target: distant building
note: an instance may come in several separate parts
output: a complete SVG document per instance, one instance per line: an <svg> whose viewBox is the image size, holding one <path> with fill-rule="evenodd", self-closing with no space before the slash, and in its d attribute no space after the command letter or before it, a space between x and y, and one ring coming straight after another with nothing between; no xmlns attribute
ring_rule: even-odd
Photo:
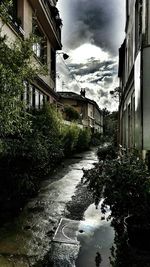
<svg viewBox="0 0 150 267"><path fill-rule="evenodd" d="M8 42L12 42L20 38L24 38L29 37L30 34L33 33L39 37L39 41L36 41L33 46L34 55L33 62L34 63L40 66L43 64L47 64L47 75L43 76L38 76L35 81L31 84L25 83L25 89L24 100L28 101L28 105L34 108L41 108L45 99L51 103L56 102L58 97L56 93L55 79L56 75L56 50L60 50L62 48L61 41L61 26L62 24L56 4L57 0L12 0L13 5L9 12L10 18L10 23L4 25L2 29L2 33L8 35ZM2 25L2 21L0 16L0 26Z"/></svg>
<svg viewBox="0 0 150 267"><path fill-rule="evenodd" d="M129 148L136 148L141 151L145 151L150 150L150 76L149 72L150 68L150 4L149 0L141 1L143 0L126 0L126 25L125 29L126 35L125 39L119 51L119 69L120 87L121 91L120 96L120 104L119 108L120 118L120 142L124 147Z"/></svg>
<svg viewBox="0 0 150 267"><path fill-rule="evenodd" d="M78 113L80 114L81 120L82 125L87 128L92 128L90 129L94 132L98 132L102 134L103 134L103 114L96 102L90 99L85 97L85 91L83 90L82 89L80 95L73 92L57 92L60 98L59 97L59 102L60 102L64 105L69 105L75 108Z"/></svg>

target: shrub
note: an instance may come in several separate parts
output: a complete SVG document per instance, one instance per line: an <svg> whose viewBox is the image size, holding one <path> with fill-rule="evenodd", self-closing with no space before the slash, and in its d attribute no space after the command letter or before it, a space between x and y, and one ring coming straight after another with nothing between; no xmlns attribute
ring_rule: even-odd
<svg viewBox="0 0 150 267"><path fill-rule="evenodd" d="M0 159L1 163L0 168L1 177L0 181L1 195L1 200L6 204L9 198L9 203L13 204L13 201L20 199L20 203L33 194L37 189L39 184L39 180L52 171L58 162L62 159L63 155L63 151L61 145L60 138L61 124L61 120L57 113L55 109L49 105L47 105L41 110L34 112L34 116L31 116L32 124L32 132L24 133L21 138L16 138L12 137L1 140L1 148Z"/></svg>
<svg viewBox="0 0 150 267"><path fill-rule="evenodd" d="M64 109L65 115L66 115L66 119L70 121L76 121L80 119L80 115L79 114L76 110L76 109L69 105L66 105Z"/></svg>
<svg viewBox="0 0 150 267"><path fill-rule="evenodd" d="M104 145L103 147L99 147L97 151L97 153L99 160L113 159L117 157L117 151L116 147L113 146L115 145L110 144L108 145Z"/></svg>
<svg viewBox="0 0 150 267"><path fill-rule="evenodd" d="M57 163L61 160L63 156L63 152L61 142L60 135L61 137L61 126L62 122L60 114L57 111L54 107L47 104L47 105L44 106L42 110L37 111L33 114L35 115L33 121L33 133L31 137L30 135L29 140L28 140L30 144L29 149L29 153L34 163L35 169L41 170L42 172L47 173L52 170Z"/></svg>
<svg viewBox="0 0 150 267"><path fill-rule="evenodd" d="M83 128L85 129L80 129L79 136L78 135L77 149L76 147L77 151L80 151L78 152L86 150L89 148L91 139L91 133L90 129L89 129Z"/></svg>
<svg viewBox="0 0 150 267"><path fill-rule="evenodd" d="M76 151L76 148L77 144L80 131L79 127L75 124L71 124L70 126L64 125L62 132L62 144L64 151L65 155L68 156L72 154L72 153Z"/></svg>
<svg viewBox="0 0 150 267"><path fill-rule="evenodd" d="M93 133L91 137L91 145L96 146L98 146L104 143L105 141L106 143L105 138L101 133L95 132L97 133Z"/></svg>
<svg viewBox="0 0 150 267"><path fill-rule="evenodd" d="M84 177L85 181L88 185L92 192L97 204L101 197L105 198L103 204L102 208L105 213L105 206L109 205L112 213L112 217L117 218L121 218L127 216L128 214L137 215L137 214L142 217L145 216L149 218L148 214L150 213L150 182L149 173L143 161L138 158L134 155L123 155L123 156L110 160L106 159L103 163L102 161L92 170L86 171Z"/></svg>

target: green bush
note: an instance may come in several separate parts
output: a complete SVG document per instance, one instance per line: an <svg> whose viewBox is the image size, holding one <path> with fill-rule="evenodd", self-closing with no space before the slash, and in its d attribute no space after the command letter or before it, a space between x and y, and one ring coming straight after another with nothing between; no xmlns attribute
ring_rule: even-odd
<svg viewBox="0 0 150 267"><path fill-rule="evenodd" d="M91 145L96 146L98 146L105 143L106 142L106 138L100 133L96 132L97 133L93 133L91 137Z"/></svg>
<svg viewBox="0 0 150 267"><path fill-rule="evenodd" d="M80 115L79 114L76 110L76 109L69 105L66 105L64 108L65 116L66 114L66 119L70 121L76 121L80 119Z"/></svg>
<svg viewBox="0 0 150 267"><path fill-rule="evenodd" d="M97 153L99 160L114 159L117 157L117 149L114 145L110 144L108 145L106 145L98 148Z"/></svg>
<svg viewBox="0 0 150 267"><path fill-rule="evenodd" d="M67 156L71 155L72 153L76 151L76 148L77 144L80 131L79 127L75 124L71 124L70 126L64 125L62 133L62 145L64 150L64 154Z"/></svg>
<svg viewBox="0 0 150 267"><path fill-rule="evenodd" d="M61 126L61 119L58 115L56 110L49 105L47 105L41 110L34 112L34 117L32 114L30 120L31 118L32 131L24 134L20 138L13 136L1 139L0 146L1 150L0 157L0 171L1 175L0 184L0 188L1 200L6 204L9 199L9 203L13 204L16 199L20 199L20 203L33 194L37 189L39 184L39 180L49 173L53 170L57 163L61 161L63 156L63 152L60 140Z"/></svg>
<svg viewBox="0 0 150 267"><path fill-rule="evenodd" d="M91 133L90 129L83 128L85 129L80 129L79 136L78 135L78 140L76 150L80 152L88 149L90 145L91 137Z"/></svg>
<svg viewBox="0 0 150 267"><path fill-rule="evenodd" d="M126 155L120 156L114 159L106 159L103 163L102 161L97 164L93 170L85 171L84 178L85 183L87 183L89 188L93 193L96 205L97 205L100 199L104 197L104 201L102 207L103 212L105 212L105 208L108 204L111 209L111 213L112 217L118 220L123 218L129 215L133 215L138 216L142 218L144 217L149 220L150 208L150 175L144 162L134 155L130 155Z"/></svg>
<svg viewBox="0 0 150 267"><path fill-rule="evenodd" d="M40 172L44 173L47 173L51 171L58 162L62 159L63 155L63 151L60 138L61 134L61 128L62 122L60 114L59 114L55 108L55 107L49 105L45 105L43 109L39 110L34 113L33 126L33 132L28 141L30 143L29 148L29 154L33 160L35 168L35 170L37 169L39 174Z"/></svg>

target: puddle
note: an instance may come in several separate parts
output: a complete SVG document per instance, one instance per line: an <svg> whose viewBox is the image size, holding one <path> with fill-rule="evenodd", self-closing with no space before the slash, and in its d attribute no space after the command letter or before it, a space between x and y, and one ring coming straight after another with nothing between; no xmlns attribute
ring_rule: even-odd
<svg viewBox="0 0 150 267"><path fill-rule="evenodd" d="M94 204L90 205L89 207L86 211L84 215L85 220L80 222L79 228L78 241L79 241L81 246L78 258L76 262L76 267L84 267L82 266L91 267L96 267L95 258L98 252L101 256L102 260L100 265L99 266L103 267L107 267L111 266L109 262L109 258L111 254L110 249L113 244L114 238L114 231L112 227L110 225L110 221L107 221L107 218L110 213L109 208L105 216L101 213L100 207L102 202L101 202L98 208L99 209L96 209Z"/></svg>

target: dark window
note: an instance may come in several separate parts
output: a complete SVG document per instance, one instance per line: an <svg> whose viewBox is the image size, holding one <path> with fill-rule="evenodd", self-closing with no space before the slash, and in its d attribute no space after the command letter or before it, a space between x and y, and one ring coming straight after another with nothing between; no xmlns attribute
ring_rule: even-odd
<svg viewBox="0 0 150 267"><path fill-rule="evenodd" d="M52 47L51 50L51 76L53 80L55 80L56 70L56 52Z"/></svg>
<svg viewBox="0 0 150 267"><path fill-rule="evenodd" d="M141 1L137 0L135 6L135 53L137 53L138 49L139 49L141 44L142 28L142 7L141 0L139 0Z"/></svg>
<svg viewBox="0 0 150 267"><path fill-rule="evenodd" d="M33 25L32 23L33 29L32 29L34 36L35 34L35 43L33 45L33 50L35 54L40 60L43 64L47 64L47 40L46 36L45 36L37 22L37 21L34 17L33 19Z"/></svg>
<svg viewBox="0 0 150 267"><path fill-rule="evenodd" d="M8 12L10 15L14 20L17 19L17 15L19 14L17 14L18 8L17 9L18 3L18 1L17 0L13 0L12 3L13 4L9 7Z"/></svg>

